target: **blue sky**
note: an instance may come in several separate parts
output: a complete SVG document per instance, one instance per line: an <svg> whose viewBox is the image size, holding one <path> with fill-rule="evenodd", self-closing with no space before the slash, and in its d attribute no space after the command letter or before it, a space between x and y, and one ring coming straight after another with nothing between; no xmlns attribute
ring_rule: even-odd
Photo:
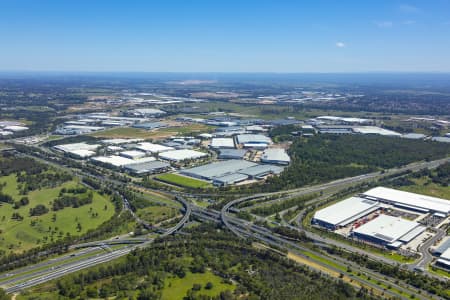
<svg viewBox="0 0 450 300"><path fill-rule="evenodd" d="M56 0L0 0L0 70L71 71L121 71L174 72L367 72L390 71L419 72L450 72L450 0L408 1L384 0L335 1L243 0L162 0L158 1L116 0Z"/></svg>

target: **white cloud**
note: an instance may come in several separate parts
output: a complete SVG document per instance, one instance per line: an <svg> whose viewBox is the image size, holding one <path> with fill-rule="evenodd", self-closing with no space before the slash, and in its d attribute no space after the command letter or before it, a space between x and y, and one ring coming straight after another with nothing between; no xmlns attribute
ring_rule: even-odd
<svg viewBox="0 0 450 300"><path fill-rule="evenodd" d="M404 13L416 13L420 11L420 9L412 5L407 4L403 4L399 6L400 11Z"/></svg>
<svg viewBox="0 0 450 300"><path fill-rule="evenodd" d="M378 21L374 23L376 24L375 25L380 28L391 28L393 26L393 22L391 21Z"/></svg>
<svg viewBox="0 0 450 300"><path fill-rule="evenodd" d="M341 42L336 42L335 46L336 44L336 47L341 48L343 48L347 45L345 43Z"/></svg>

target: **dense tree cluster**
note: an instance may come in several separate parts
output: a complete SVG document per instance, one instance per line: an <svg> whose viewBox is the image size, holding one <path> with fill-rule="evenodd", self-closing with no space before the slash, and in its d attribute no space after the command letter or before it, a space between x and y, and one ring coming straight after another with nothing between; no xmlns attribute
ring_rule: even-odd
<svg viewBox="0 0 450 300"><path fill-rule="evenodd" d="M84 194L86 195L77 195L63 194L59 196L54 200L53 199L52 209L53 211L57 211L65 208L66 207L71 207L75 208L88 204L92 203L93 199L93 195L92 191L90 192Z"/></svg>
<svg viewBox="0 0 450 300"><path fill-rule="evenodd" d="M234 292L226 291L215 297L203 297L202 290L208 285L208 289L213 288L212 284L207 284L203 287L200 283L195 283L191 290L186 291L186 299L268 299L273 300L284 299L374 299L367 290L356 291L349 285L339 280L335 280L290 261L285 258L267 251L257 250L249 244L245 243L226 232L218 231L210 225L201 225L201 228L193 229L190 236L173 237L163 240L158 240L149 248L134 251L123 260L66 277L58 281L56 285L59 296L63 299L80 299L88 297L115 297L120 298L137 297L137 299L160 299L162 291L165 287L165 280L170 276L184 277L188 271L195 273L201 273L209 269L228 282L236 282L237 286Z"/></svg>
<svg viewBox="0 0 450 300"><path fill-rule="evenodd" d="M391 137L368 135L319 135L311 138L297 138L290 148L289 153L292 159L291 165L278 177L271 177L266 185L259 186L264 190L276 190L299 187L309 184L324 182L340 178L348 177L371 172L382 169L401 166L415 161L436 159L450 155L450 144L416 140L410 140Z"/></svg>
<svg viewBox="0 0 450 300"><path fill-rule="evenodd" d="M45 205L39 204L32 208L30 208L30 216L39 216L47 213L49 210Z"/></svg>
<svg viewBox="0 0 450 300"><path fill-rule="evenodd" d="M378 262L371 259L367 256L354 253L347 252L337 248L329 248L328 251L332 254L337 254L359 264L360 265L376 271L380 273L406 282L417 288L422 289L446 299L450 299L450 295L446 292L450 289L450 281L444 281L404 269L400 268L398 265L394 266Z"/></svg>

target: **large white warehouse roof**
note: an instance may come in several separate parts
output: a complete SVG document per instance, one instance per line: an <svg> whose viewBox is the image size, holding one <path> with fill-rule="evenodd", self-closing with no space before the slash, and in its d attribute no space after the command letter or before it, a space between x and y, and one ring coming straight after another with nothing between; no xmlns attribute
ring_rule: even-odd
<svg viewBox="0 0 450 300"><path fill-rule="evenodd" d="M336 226L340 225L344 226L355 220L368 214L378 208L378 202L356 197L352 197L345 200L339 202L330 206L324 208L320 210L315 213L314 218L319 221L327 223L331 225Z"/></svg>
<svg viewBox="0 0 450 300"><path fill-rule="evenodd" d="M53 147L64 152L69 152L81 150L88 150L93 151L100 147L100 145L98 144L89 144L82 142L78 143L76 143L57 145Z"/></svg>
<svg viewBox="0 0 450 300"><path fill-rule="evenodd" d="M174 149L174 148L162 145L146 142L142 142L141 144L140 142L136 148L137 149L142 150L147 152L156 153L172 150Z"/></svg>
<svg viewBox="0 0 450 300"><path fill-rule="evenodd" d="M290 160L289 156L284 149L280 148L269 148L264 151L262 156L261 159L262 162L274 163L281 164L289 164Z"/></svg>
<svg viewBox="0 0 450 300"><path fill-rule="evenodd" d="M257 134L241 134L236 137L238 145L239 144L271 144L272 142L272 140L268 137L263 135Z"/></svg>
<svg viewBox="0 0 450 300"><path fill-rule="evenodd" d="M428 211L430 210L436 212L442 213L446 215L450 214L450 201L434 197L402 191L383 187L376 187L364 193L364 195L373 198L387 201L394 204L399 204L403 206L414 208L419 210Z"/></svg>
<svg viewBox="0 0 450 300"><path fill-rule="evenodd" d="M213 148L217 149L220 148L233 148L235 147L233 138L213 138L211 141L210 147Z"/></svg>
<svg viewBox="0 0 450 300"><path fill-rule="evenodd" d="M397 217L390 216L382 214L365 224L352 231L355 233L369 237L385 241L385 242L390 243L400 239L401 237L406 235L421 225L416 222L407 220Z"/></svg>
<svg viewBox="0 0 450 300"><path fill-rule="evenodd" d="M170 161L180 161L188 159L196 159L204 157L208 155L205 153L193 150L185 149L181 149L183 150L179 150L167 151L159 154L159 157Z"/></svg>

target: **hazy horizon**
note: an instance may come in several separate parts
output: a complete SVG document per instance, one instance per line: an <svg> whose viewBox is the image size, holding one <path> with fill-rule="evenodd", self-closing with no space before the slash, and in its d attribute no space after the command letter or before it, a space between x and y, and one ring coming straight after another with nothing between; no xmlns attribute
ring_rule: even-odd
<svg viewBox="0 0 450 300"><path fill-rule="evenodd" d="M2 36L2 46L0 50L0 71L98 72L243 73L373 73L406 72L445 73L450 72L450 1L351 1L339 2L322 0L309 3L294 1L207 1L203 0L185 1L92 1L82 0L74 2L46 0L40 1L19 0L0 2L0 32Z"/></svg>

